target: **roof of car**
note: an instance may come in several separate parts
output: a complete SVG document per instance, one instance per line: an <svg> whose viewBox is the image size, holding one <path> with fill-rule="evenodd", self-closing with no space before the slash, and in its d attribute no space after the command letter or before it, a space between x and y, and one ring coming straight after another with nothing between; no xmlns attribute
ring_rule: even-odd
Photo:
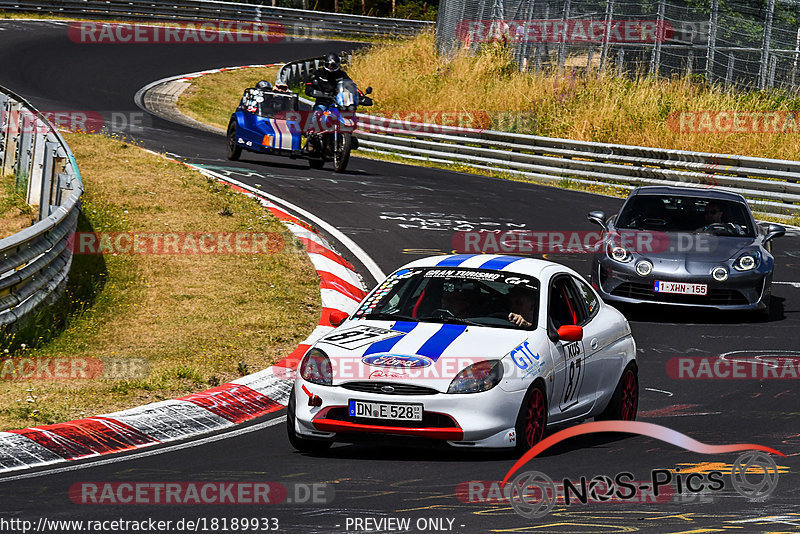
<svg viewBox="0 0 800 534"><path fill-rule="evenodd" d="M530 276L539 277L543 270L553 266L564 267L556 263L544 260L510 255L484 254L456 254L458 255L433 256L416 260L403 266L404 268L423 267L477 268L525 274Z"/></svg>
<svg viewBox="0 0 800 534"><path fill-rule="evenodd" d="M643 186L634 189L630 196L649 195L666 195L687 196L697 198L706 198L735 201L739 202L746 203L744 197L739 194L714 188L685 187L673 186Z"/></svg>

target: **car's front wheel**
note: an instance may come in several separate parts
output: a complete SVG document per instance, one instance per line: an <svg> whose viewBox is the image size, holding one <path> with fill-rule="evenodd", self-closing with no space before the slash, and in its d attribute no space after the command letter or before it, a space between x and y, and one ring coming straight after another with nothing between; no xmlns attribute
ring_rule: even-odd
<svg viewBox="0 0 800 534"><path fill-rule="evenodd" d="M527 392L524 399L517 419L516 430L517 437L516 444L516 449L520 454L525 452L531 448L543 438L547 422L547 404L544 387L537 381Z"/></svg>
<svg viewBox="0 0 800 534"><path fill-rule="evenodd" d="M296 450L306 453L322 453L332 446L332 442L324 440L316 440L303 438L297 435L295 428L295 394L294 389L292 389L287 409L287 432L290 443Z"/></svg>
<svg viewBox="0 0 800 534"><path fill-rule="evenodd" d="M605 410L595 420L622 420L631 421L635 420L638 408L639 389L638 374L636 364L631 362L624 370L619 382L609 403Z"/></svg>
<svg viewBox="0 0 800 534"><path fill-rule="evenodd" d="M233 161L238 161L240 158L242 152L242 148L237 144L236 139L237 135L235 122L231 121L228 128L227 133L227 159Z"/></svg>

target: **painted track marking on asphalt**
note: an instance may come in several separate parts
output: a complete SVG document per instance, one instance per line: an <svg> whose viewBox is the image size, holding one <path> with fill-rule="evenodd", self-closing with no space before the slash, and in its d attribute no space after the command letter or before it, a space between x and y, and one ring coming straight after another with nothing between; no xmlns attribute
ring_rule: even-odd
<svg viewBox="0 0 800 534"><path fill-rule="evenodd" d="M162 454L203 445L216 440L229 438L257 431L283 423L286 419L285 414L265 422L216 435L210 436L200 439L172 445L157 449L152 449L123 456L111 456L107 458L76 465L70 465L53 469L47 469L33 473L29 473L0 478L0 483L49 475L65 472L69 472L96 466L109 464Z"/></svg>
<svg viewBox="0 0 800 534"><path fill-rule="evenodd" d="M643 388L647 391L651 391L654 392L663 393L671 397L674 395L673 393L668 391L652 388Z"/></svg>

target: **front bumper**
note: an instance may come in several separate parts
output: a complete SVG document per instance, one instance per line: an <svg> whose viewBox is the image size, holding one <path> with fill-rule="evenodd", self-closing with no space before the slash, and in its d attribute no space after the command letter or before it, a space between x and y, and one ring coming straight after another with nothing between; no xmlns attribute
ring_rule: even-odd
<svg viewBox="0 0 800 534"><path fill-rule="evenodd" d="M298 378L295 387L295 431L300 437L346 441L361 439L369 435L382 436L406 436L443 441L455 446L504 448L516 446L515 424L525 391L507 392L498 387L482 393L466 394L391 395L350 390L340 386L318 386ZM423 420L418 422L360 418L349 416L348 409L350 399L366 401L389 403L410 403L423 405ZM304 388L312 395L318 396L323 403L319 406L309 406L309 397Z"/></svg>
<svg viewBox="0 0 800 534"><path fill-rule="evenodd" d="M740 272L729 268L729 278L722 282L715 281L710 273L711 266L703 273L691 273L683 269L666 271L659 269L657 263L648 276L640 276L635 271L633 262L622 264L604 256L600 260L595 260L591 276L593 284L604 301L626 303L653 303L661 305L684 307L695 307L734 311L758 311L766 309L770 294L772 273L757 269L746 272ZM699 283L708 285L708 295L686 295L654 292L655 280L684 283Z"/></svg>

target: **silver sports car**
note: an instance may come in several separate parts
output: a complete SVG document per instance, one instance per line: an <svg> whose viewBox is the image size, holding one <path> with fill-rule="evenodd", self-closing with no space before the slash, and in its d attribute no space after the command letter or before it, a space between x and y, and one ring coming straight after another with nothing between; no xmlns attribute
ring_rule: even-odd
<svg viewBox="0 0 800 534"><path fill-rule="evenodd" d="M601 226L607 232L602 248L595 253L591 275L592 284L604 300L621 303L637 303L648 302L678 306L695 306L719 309L768 311L774 263L770 241L785 234L785 228L776 224L757 225L745 200L741 195L721 190L680 187L647 186L635 189L629 196L619 213L608 218L602 211L589 212L589 220Z"/></svg>

